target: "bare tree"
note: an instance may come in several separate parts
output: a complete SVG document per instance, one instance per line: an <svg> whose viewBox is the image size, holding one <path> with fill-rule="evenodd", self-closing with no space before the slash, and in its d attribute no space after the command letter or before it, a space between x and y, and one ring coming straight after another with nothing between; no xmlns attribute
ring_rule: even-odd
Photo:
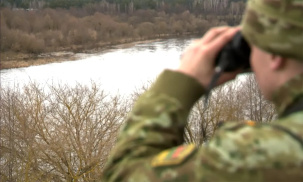
<svg viewBox="0 0 303 182"><path fill-rule="evenodd" d="M2 89L1 92L2 99L0 108L1 116L1 148L0 169L6 169L1 171L1 179L12 181L93 181L99 179L103 168L110 150L114 146L117 132L122 124L128 110L127 102L120 96L111 96L102 91L95 83L90 87L78 85L72 88L62 85L56 86L50 86L47 92L34 84L24 88L22 92Z"/></svg>
<svg viewBox="0 0 303 182"><path fill-rule="evenodd" d="M243 103L245 103L245 118L259 122L269 122L276 118L277 116L275 108L273 104L265 99L258 87L255 77L255 75L251 74L245 75L245 79L241 86L243 86L241 90L239 90L240 94L245 96L247 97L243 98Z"/></svg>
<svg viewBox="0 0 303 182"><path fill-rule="evenodd" d="M185 129L185 141L200 145L206 142L211 138L218 127L220 122L233 121L239 122L247 120L253 120L257 122L269 122L276 118L276 113L273 104L265 100L259 89L256 81L254 75L249 74L233 82L229 83L213 90L206 106L203 98L195 104L190 115L188 124Z"/></svg>

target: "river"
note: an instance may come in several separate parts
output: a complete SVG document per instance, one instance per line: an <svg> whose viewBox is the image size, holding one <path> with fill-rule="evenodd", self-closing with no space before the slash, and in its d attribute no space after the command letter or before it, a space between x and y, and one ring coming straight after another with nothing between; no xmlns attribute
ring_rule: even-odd
<svg viewBox="0 0 303 182"><path fill-rule="evenodd" d="M46 84L67 84L72 86L77 83L82 84L91 84L91 82L99 84L104 91L117 94L130 94L137 89L151 82L165 69L173 69L178 67L179 63L179 58L186 46L190 43L192 39L177 38L179 39L170 39L162 40L146 43L140 43L128 48L111 49L103 52L92 54L85 54L79 60L48 64L23 68L9 69L0 71L2 88L21 86L31 83Z"/></svg>

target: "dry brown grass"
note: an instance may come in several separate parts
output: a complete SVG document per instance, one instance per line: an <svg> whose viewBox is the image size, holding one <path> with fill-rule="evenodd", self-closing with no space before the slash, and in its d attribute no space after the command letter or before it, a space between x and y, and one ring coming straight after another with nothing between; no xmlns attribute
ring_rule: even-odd
<svg viewBox="0 0 303 182"><path fill-rule="evenodd" d="M5 69L17 68L33 66L46 64L58 62L69 61L76 60L78 57L74 54L68 54L62 53L64 54L52 53L46 54L38 56L37 55L22 53L2 52L4 53L1 53L0 64L0 70Z"/></svg>

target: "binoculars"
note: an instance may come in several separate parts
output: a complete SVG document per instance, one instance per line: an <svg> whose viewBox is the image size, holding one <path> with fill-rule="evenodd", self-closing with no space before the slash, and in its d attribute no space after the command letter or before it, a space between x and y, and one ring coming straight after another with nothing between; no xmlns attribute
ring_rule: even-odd
<svg viewBox="0 0 303 182"><path fill-rule="evenodd" d="M250 48L248 44L242 35L240 31L234 35L233 39L226 44L221 50L218 54L215 60L215 66L219 66L222 70L222 72L231 72L241 68L245 71L250 71Z"/></svg>
<svg viewBox="0 0 303 182"><path fill-rule="evenodd" d="M250 72L251 69L250 64L250 52L251 52L250 48L248 44L242 35L240 31L234 35L234 36L231 41L230 41L225 45L223 47L219 52L215 60L215 65L216 69L211 81L206 89L205 100L205 106L207 106L208 102L209 95L211 91L215 85L220 76L223 72L232 72L241 69L245 72Z"/></svg>

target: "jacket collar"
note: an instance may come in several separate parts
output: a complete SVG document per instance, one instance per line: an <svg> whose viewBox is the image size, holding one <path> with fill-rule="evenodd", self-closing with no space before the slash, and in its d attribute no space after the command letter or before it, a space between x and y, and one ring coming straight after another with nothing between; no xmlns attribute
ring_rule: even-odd
<svg viewBox="0 0 303 182"><path fill-rule="evenodd" d="M279 117L280 117L285 114L284 113L284 112L294 105L299 104L296 102L301 102L303 98L303 74L299 74L301 75L298 75L287 82L277 90L274 92L272 100L276 107Z"/></svg>

